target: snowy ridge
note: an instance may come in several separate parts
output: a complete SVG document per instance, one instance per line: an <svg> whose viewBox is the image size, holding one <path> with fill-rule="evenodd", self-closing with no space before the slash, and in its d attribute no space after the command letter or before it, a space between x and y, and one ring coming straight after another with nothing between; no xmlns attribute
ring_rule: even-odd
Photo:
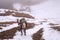
<svg viewBox="0 0 60 40"><path fill-rule="evenodd" d="M34 28L30 29L27 30L27 36L24 36L25 35L21 36L21 34L20 31L17 31L16 34L12 40L34 40L32 39L32 35L37 32L39 29L43 28L44 31L43 31L43 37L45 40L60 40L59 36L60 37L60 32L57 31L50 28L51 26L49 25L49 23L60 24L60 0L49 0L45 2L40 4L42 4L34 5L34 6L31 6L32 12L30 13L27 12L27 14L29 14L35 17L35 19L32 21L31 19L27 19L28 21L27 22L33 22L37 24L40 24L41 21L43 21L44 19L47 19L47 22L42 22L43 24L42 25L37 25ZM0 30L1 33L2 31L8 30L15 27L18 26L17 24L12 24L13 25L7 26L7 27L2 29L2 30ZM2 18L0 18L1 19L1 21L3 20L3 21L7 21L10 20L7 16L5 19L1 16ZM11 20L15 21L17 18L14 18L12 17ZM49 19L49 18L55 18L55 19ZM4 20L7 19L7 20ZM20 12L18 11L18 12ZM41 18L43 18L41 19ZM57 19L57 18L59 18ZM15 11L16 12L16 11ZM25 13L25 12L24 12ZM11 16L10 16L11 17ZM2 18L3 18L3 19ZM59 26L60 26L60 25Z"/></svg>

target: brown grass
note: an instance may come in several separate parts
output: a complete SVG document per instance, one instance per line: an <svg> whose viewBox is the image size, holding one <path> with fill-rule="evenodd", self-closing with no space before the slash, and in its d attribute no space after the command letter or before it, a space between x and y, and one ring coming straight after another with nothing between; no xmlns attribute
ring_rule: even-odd
<svg viewBox="0 0 60 40"><path fill-rule="evenodd" d="M20 26L16 27L6 31L0 32L0 39L12 39L13 37L17 31L17 30L20 31L20 27L18 27ZM30 18L34 19L34 17L28 14L22 13L20 13L16 12L18 13L7 11L6 13L6 10L4 14L2 13L1 12L0 16L7 16L11 15L17 17L23 17ZM18 23L16 22L13 21L9 22L0 22L1 26L6 26L1 24L7 24L5 25L9 24ZM33 28L35 24L33 23L28 23L27 26L28 26L27 29ZM15 15L13 14L11 13L15 13Z"/></svg>
<svg viewBox="0 0 60 40"><path fill-rule="evenodd" d="M58 25L60 24L49 23L49 25Z"/></svg>
<svg viewBox="0 0 60 40"><path fill-rule="evenodd" d="M13 37L18 29L20 28L18 27L16 28L15 28L2 32L0 32L0 39L6 39L13 38Z"/></svg>
<svg viewBox="0 0 60 40"><path fill-rule="evenodd" d="M0 13L0 16L7 16L11 15L17 17L23 17L30 18L34 19L34 17L30 15L25 13L21 13L12 11L13 12L9 11L5 11L5 13ZM11 14L14 13L16 14Z"/></svg>
<svg viewBox="0 0 60 40"><path fill-rule="evenodd" d="M32 40L45 40L42 38L43 32L43 28L41 28L41 29L34 34L33 34L32 38L34 39Z"/></svg>
<svg viewBox="0 0 60 40"><path fill-rule="evenodd" d="M13 13L13 16L18 17L23 17L30 18L34 19L34 17L28 14L22 13L15 13L15 16Z"/></svg>
<svg viewBox="0 0 60 40"><path fill-rule="evenodd" d="M9 22L0 22L0 26L7 26L9 24L10 25L14 23L18 23L17 22L11 21ZM27 27L28 25L27 29L32 28L30 27L34 27L35 24L33 23L27 23Z"/></svg>
<svg viewBox="0 0 60 40"><path fill-rule="evenodd" d="M60 26L55 26L57 27L50 27L55 30L60 31Z"/></svg>
<svg viewBox="0 0 60 40"><path fill-rule="evenodd" d="M0 22L0 24L11 24L16 23L18 22L11 21L9 22Z"/></svg>
<svg viewBox="0 0 60 40"><path fill-rule="evenodd" d="M30 29L34 27L36 25L33 23L27 23L27 29Z"/></svg>
<svg viewBox="0 0 60 40"><path fill-rule="evenodd" d="M6 11L4 12L6 13L0 13L0 16L8 16L12 14L14 12Z"/></svg>
<svg viewBox="0 0 60 40"><path fill-rule="evenodd" d="M17 31L17 30L20 31L20 27L18 27L20 26L16 27L6 31L0 32L0 39L12 39L15 34ZM28 23L27 26L28 26L27 29L33 28L34 26L34 24L32 23Z"/></svg>

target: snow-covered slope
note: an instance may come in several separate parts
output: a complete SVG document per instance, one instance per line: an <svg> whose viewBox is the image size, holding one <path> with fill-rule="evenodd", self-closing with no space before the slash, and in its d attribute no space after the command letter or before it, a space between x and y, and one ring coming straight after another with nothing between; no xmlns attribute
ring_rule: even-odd
<svg viewBox="0 0 60 40"><path fill-rule="evenodd" d="M42 25L44 30L43 34L43 38L46 40L60 40L59 38L60 36L60 32L58 32L54 30L49 28L51 26L47 25L51 22L52 23L56 23L60 24L59 20L60 22L60 10L59 12L60 8L60 0L49 0L45 2L37 5L31 6L32 11L31 15L33 15L36 19L37 20L41 20L41 18L44 19L44 18L48 19L48 22L43 24L44 25ZM35 30L38 29L37 27L34 31L33 29L29 29L31 30L29 31L30 33L30 34L34 32L35 31L36 32ZM30 31L32 30L33 30L31 33ZM56 22L57 21L59 22ZM23 37L22 36L22 38L23 38ZM26 40L27 40L27 39L26 38Z"/></svg>
<svg viewBox="0 0 60 40"><path fill-rule="evenodd" d="M32 11L32 15L33 13L36 17L41 18L59 18L60 16L59 17L60 13L60 10L59 12L60 8L60 0L48 0L43 3L41 3L37 5L31 6Z"/></svg>
<svg viewBox="0 0 60 40"><path fill-rule="evenodd" d="M49 23L56 23L56 24L60 24L60 0L48 0L44 2L36 5L31 6L31 10L32 12L31 13L27 13L35 17L35 19L33 21L31 20L28 21L28 22L33 22L39 24L39 21L42 21L43 19L47 19L47 22L43 23L43 25L39 25L39 26L37 25L37 26L35 26L34 28L30 29L27 30L27 36L22 36L20 35L21 34L20 31L17 31L15 36L15 35L13 40L29 40L30 39L30 40L34 40L32 39L32 34L36 33L40 28L43 28L44 29L44 32L43 32L43 37L45 40L60 40L59 36L60 37L60 32L59 32L50 28L52 26L48 25ZM16 20L17 19L11 16L7 18L7 17L5 18L4 16L3 18L5 18L4 21L7 21L5 19L9 19L9 20L12 19L12 20ZM1 21L3 20L0 17ZM10 17L12 17L11 19ZM11 26L10 27L11 28ZM2 17L2 16L1 16ZM14 26L14 25L13 25ZM5 28L4 28L5 29ZM8 28L7 29L8 29ZM27 38L27 39L26 39Z"/></svg>
<svg viewBox="0 0 60 40"><path fill-rule="evenodd" d="M38 20L46 18L46 19L51 20L49 21L55 20L59 22L60 18L60 10L59 12L60 8L60 2L59 4L60 1L58 0L48 0L43 3L41 3L37 5L31 6L32 13L30 14L32 15Z"/></svg>

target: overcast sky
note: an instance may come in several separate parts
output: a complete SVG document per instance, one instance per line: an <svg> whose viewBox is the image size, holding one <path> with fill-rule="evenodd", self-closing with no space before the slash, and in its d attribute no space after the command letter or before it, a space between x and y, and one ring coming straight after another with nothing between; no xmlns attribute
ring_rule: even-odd
<svg viewBox="0 0 60 40"><path fill-rule="evenodd" d="M33 5L39 3L46 1L47 0L0 0L0 8L7 9L13 9L13 4L16 3L22 4L25 5Z"/></svg>

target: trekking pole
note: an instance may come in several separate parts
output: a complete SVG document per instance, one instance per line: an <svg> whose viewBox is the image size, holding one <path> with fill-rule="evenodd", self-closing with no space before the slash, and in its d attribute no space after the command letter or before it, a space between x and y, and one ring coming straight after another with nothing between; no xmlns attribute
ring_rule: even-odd
<svg viewBox="0 0 60 40"><path fill-rule="evenodd" d="M19 23L19 19L17 19L17 23Z"/></svg>

